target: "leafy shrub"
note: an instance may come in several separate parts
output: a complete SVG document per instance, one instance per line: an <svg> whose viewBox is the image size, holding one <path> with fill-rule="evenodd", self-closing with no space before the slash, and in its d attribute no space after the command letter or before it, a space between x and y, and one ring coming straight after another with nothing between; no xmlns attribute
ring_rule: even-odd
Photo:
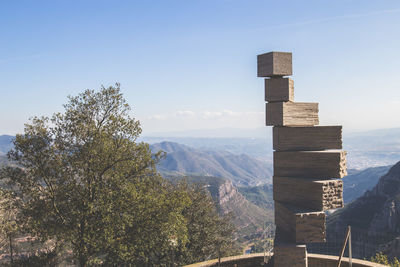
<svg viewBox="0 0 400 267"><path fill-rule="evenodd" d="M381 252L378 253L376 253L376 255L371 258L371 261L377 263L382 264L393 267L400 267L400 262L395 256L392 261L389 260L387 255L385 255Z"/></svg>

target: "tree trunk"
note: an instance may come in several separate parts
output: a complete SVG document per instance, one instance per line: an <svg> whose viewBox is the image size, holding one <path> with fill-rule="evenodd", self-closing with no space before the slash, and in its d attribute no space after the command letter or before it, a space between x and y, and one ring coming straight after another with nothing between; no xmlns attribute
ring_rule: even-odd
<svg viewBox="0 0 400 267"><path fill-rule="evenodd" d="M79 253L79 266L82 267L86 266L86 261L87 261L85 256L81 253Z"/></svg>
<svg viewBox="0 0 400 267"><path fill-rule="evenodd" d="M12 241L12 237L13 236L9 235L9 244L10 254L11 266L15 265L14 264L13 257L13 248Z"/></svg>
<svg viewBox="0 0 400 267"><path fill-rule="evenodd" d="M84 239L85 227L85 218L82 218L81 220L79 238L79 249L78 254L79 266L81 267L85 267L87 262L87 256L85 252L85 243Z"/></svg>

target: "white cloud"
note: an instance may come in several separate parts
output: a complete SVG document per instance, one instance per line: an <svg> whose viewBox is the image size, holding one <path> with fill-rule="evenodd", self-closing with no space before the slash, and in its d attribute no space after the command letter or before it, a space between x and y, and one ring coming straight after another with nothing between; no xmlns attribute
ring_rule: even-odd
<svg viewBox="0 0 400 267"><path fill-rule="evenodd" d="M177 111L175 112L175 116L180 117L178 116L187 117L192 117L196 115L196 113L192 111L188 110L184 110L180 111Z"/></svg>
<svg viewBox="0 0 400 267"><path fill-rule="evenodd" d="M201 111L201 116L203 119L207 119L218 118L222 116L223 114L222 112L212 111L203 111L202 113Z"/></svg>
<svg viewBox="0 0 400 267"><path fill-rule="evenodd" d="M197 114L195 112L188 110L180 110L172 113L160 114L154 114L147 117L148 120L166 120L171 118L184 117L193 117Z"/></svg>
<svg viewBox="0 0 400 267"><path fill-rule="evenodd" d="M263 114L262 112L238 112L226 109L221 110L223 111L205 111L201 113L202 118L206 119L221 118L227 118L240 117L249 115L251 116Z"/></svg>

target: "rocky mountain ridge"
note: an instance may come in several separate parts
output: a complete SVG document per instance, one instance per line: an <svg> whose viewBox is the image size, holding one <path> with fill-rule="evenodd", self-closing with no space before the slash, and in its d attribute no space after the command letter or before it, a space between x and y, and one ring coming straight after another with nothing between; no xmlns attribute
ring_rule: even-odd
<svg viewBox="0 0 400 267"><path fill-rule="evenodd" d="M380 178L377 184L370 190L364 193L361 197L347 205L347 206L328 217L328 242L337 239L342 239L344 230L348 225L352 226L353 240L356 252L355 256L362 257L369 257L377 251L382 251L390 256L396 256L400 255L400 248L399 244L400 236L400 162L398 162L384 175ZM363 249L357 249L358 246Z"/></svg>
<svg viewBox="0 0 400 267"><path fill-rule="evenodd" d="M382 209L377 212L373 217L370 224L369 228L371 232L383 231L387 231L397 236L400 235L400 162L391 168L389 172L379 180L378 184L369 192L365 194L365 198L373 198L381 200L377 203L382 203ZM400 248L399 253L400 255Z"/></svg>
<svg viewBox="0 0 400 267"><path fill-rule="evenodd" d="M221 213L225 214L231 212L233 213L234 217L233 219L235 224L238 228L239 240L243 242L249 241L253 241L261 236L264 224L273 224L273 213L272 209L268 210L260 208L246 199L228 179L226 182L219 187L218 205Z"/></svg>

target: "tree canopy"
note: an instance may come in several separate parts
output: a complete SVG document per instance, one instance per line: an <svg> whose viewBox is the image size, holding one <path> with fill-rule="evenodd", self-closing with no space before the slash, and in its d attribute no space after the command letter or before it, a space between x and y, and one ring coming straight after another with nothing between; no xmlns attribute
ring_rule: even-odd
<svg viewBox="0 0 400 267"><path fill-rule="evenodd" d="M64 105L65 113L57 113L50 117L34 117L25 126L24 133L16 136L13 149L8 153L9 160L15 163L2 168L0 174L3 181L7 183L8 192L21 201L19 214L25 222L25 230L43 240L55 240L59 250L66 247L72 249L74 257L81 266L106 264L113 265L132 264L138 266L169 266L172 262L183 263L191 259L196 260L210 254L210 250L221 248L220 241L210 238L219 231L217 226L221 224L212 207L192 210L197 201L190 186L185 187L173 185L161 177L156 170L156 164L163 156L162 152L152 154L147 143L136 142L141 132L140 123L130 116L130 108L120 91L120 85L107 87L102 87L100 91L87 90L75 97L69 97L69 101ZM205 247L195 253L202 255L192 256L195 237L200 236L208 240L206 244L196 244ZM228 228L228 232L224 233L225 241L229 239L233 229ZM197 192L198 196L211 203L211 198L204 198L204 192ZM197 218L199 223L204 220L204 227L195 225ZM214 230L207 230L207 221L213 218L209 228Z"/></svg>

